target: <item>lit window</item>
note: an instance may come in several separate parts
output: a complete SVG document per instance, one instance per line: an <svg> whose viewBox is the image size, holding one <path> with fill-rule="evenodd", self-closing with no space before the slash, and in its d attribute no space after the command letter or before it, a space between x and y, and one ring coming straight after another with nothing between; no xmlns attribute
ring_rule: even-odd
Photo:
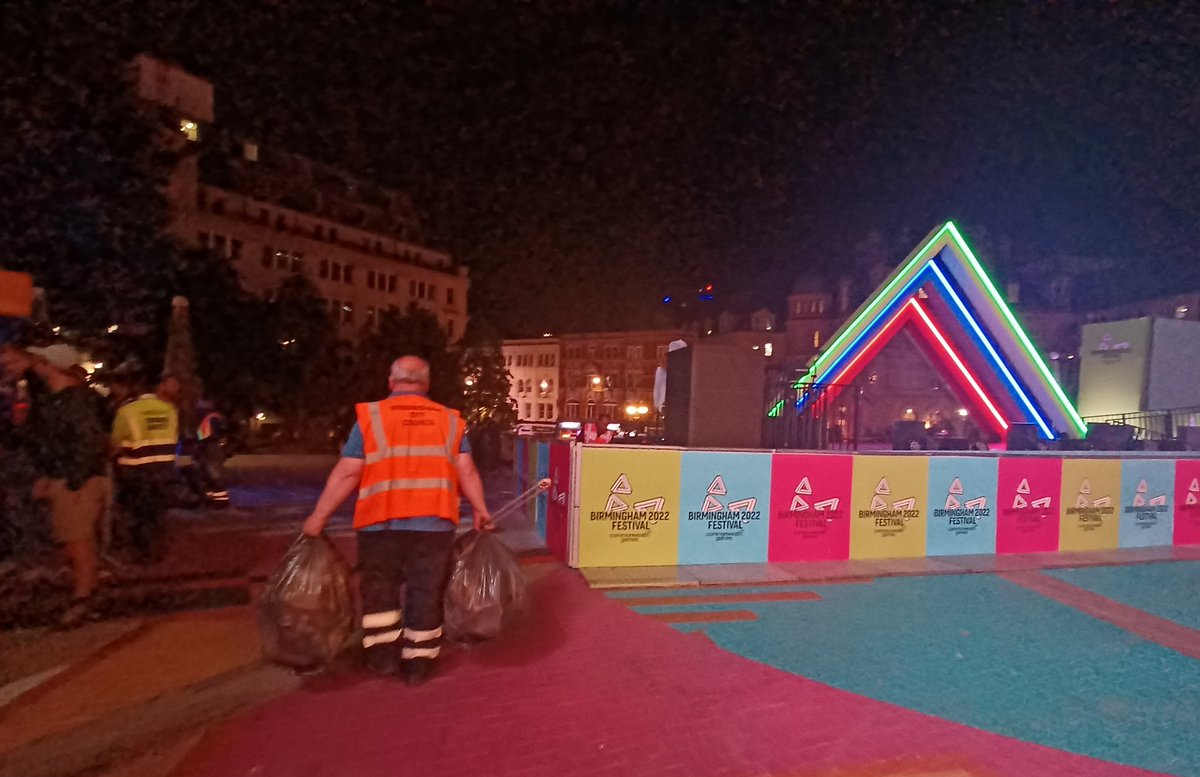
<svg viewBox="0 0 1200 777"><path fill-rule="evenodd" d="M194 142L198 141L199 135L199 126L195 121L188 119L181 119L179 125L180 131L188 141Z"/></svg>
<svg viewBox="0 0 1200 777"><path fill-rule="evenodd" d="M813 332L813 348L815 349L820 347L821 341L821 334L819 330Z"/></svg>
<svg viewBox="0 0 1200 777"><path fill-rule="evenodd" d="M769 357L773 356L773 343L768 342L764 344L763 349L764 356Z"/></svg>
<svg viewBox="0 0 1200 777"><path fill-rule="evenodd" d="M258 161L258 145L247 141L243 143L243 158L248 161L254 162Z"/></svg>

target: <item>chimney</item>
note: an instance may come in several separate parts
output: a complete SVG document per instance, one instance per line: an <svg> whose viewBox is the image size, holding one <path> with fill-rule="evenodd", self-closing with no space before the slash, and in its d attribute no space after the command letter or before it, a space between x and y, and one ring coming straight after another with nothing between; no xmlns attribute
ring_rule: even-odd
<svg viewBox="0 0 1200 777"><path fill-rule="evenodd" d="M852 280L849 276L841 276L838 281L837 288L837 300L838 312L844 314L850 311Z"/></svg>

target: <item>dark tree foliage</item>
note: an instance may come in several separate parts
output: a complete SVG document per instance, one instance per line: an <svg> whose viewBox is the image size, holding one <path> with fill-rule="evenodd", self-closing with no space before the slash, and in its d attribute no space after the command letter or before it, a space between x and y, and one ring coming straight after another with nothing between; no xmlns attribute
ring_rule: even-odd
<svg viewBox="0 0 1200 777"><path fill-rule="evenodd" d="M355 402L369 401L387 396L387 379L391 363L400 356L411 355L420 357L428 361L431 367L431 385L429 396L433 400L457 409L463 408L463 385L457 357L450 349L445 335L434 316L413 304L403 312L384 311L374 331L365 334L360 344L354 350L353 381L350 395Z"/></svg>
<svg viewBox="0 0 1200 777"><path fill-rule="evenodd" d="M111 28L102 17L84 24L71 3L18 2L5 6L5 44L0 50L0 177L0 260L5 267L31 272L46 291L51 321L85 339L97 337L113 323L148 331L159 327L170 291L167 281L175 250L163 234L166 212L162 188L170 162L156 145L122 76L127 61L110 37Z"/></svg>
<svg viewBox="0 0 1200 777"><path fill-rule="evenodd" d="M485 322L472 321L460 343L461 367L464 387L463 410L464 417L472 427L487 424L506 429L517 421L516 403L510 398L511 377L505 365L501 347L501 339L493 327Z"/></svg>

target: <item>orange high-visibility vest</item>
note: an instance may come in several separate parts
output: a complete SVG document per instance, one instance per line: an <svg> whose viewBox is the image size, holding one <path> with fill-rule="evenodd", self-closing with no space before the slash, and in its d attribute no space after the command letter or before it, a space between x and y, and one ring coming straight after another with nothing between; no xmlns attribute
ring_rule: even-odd
<svg viewBox="0 0 1200 777"><path fill-rule="evenodd" d="M354 516L354 527L359 528L388 520L432 516L459 523L458 473L455 465L464 432L464 425L458 412L418 395L400 395L377 402L356 404L358 424L363 436L365 458Z"/></svg>

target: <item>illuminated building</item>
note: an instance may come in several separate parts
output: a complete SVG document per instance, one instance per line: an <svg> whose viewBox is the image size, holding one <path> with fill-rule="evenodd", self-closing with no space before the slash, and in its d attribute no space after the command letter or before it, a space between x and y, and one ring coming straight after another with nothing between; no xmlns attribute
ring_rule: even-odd
<svg viewBox="0 0 1200 777"><path fill-rule="evenodd" d="M510 397L516 404L518 421L524 423L553 423L559 419L559 399L562 386L560 369L561 363L561 344L558 338L547 336L536 338L505 340L501 350L505 365L510 375Z"/></svg>
<svg viewBox="0 0 1200 777"><path fill-rule="evenodd" d="M186 247L203 248L229 259L246 289L257 294L269 294L288 276L300 273L311 281L346 338L373 327L386 309L405 310L411 303L435 316L452 342L463 334L467 321L468 272L446 253L426 246L415 210L407 197L313 160L224 134L215 124L212 84L177 67L142 54L133 63L136 92L151 120L164 127L163 142L181 155L167 187L171 233Z"/></svg>

